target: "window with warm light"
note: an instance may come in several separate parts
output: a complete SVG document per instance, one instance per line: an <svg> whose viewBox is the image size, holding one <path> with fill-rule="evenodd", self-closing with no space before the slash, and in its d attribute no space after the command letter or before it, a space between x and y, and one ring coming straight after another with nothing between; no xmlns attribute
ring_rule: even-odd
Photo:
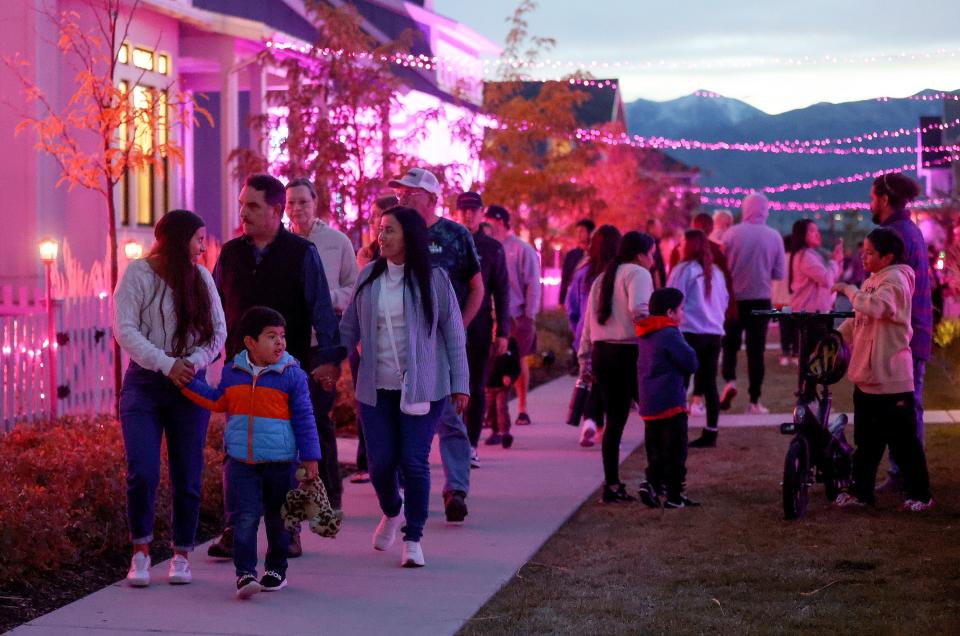
<svg viewBox="0 0 960 636"><path fill-rule="evenodd" d="M158 54L156 60L157 58L157 72L165 75L169 74L170 70L170 59L168 55L162 54Z"/></svg>
<svg viewBox="0 0 960 636"><path fill-rule="evenodd" d="M129 64L129 45L125 43L120 45L117 55L117 59L118 63L123 64Z"/></svg>
<svg viewBox="0 0 960 636"><path fill-rule="evenodd" d="M153 51L144 48L136 47L133 51L133 65L138 68L149 71L154 71L154 56Z"/></svg>
<svg viewBox="0 0 960 636"><path fill-rule="evenodd" d="M129 197L130 191L129 174L129 170L124 170L121 181L120 219L122 225L128 225L130 221L130 201ZM119 146L121 150L125 148L128 142L128 127L125 117L121 119L118 129L118 134ZM121 94L121 98L125 103L129 96L129 83L125 81L120 81L118 87Z"/></svg>

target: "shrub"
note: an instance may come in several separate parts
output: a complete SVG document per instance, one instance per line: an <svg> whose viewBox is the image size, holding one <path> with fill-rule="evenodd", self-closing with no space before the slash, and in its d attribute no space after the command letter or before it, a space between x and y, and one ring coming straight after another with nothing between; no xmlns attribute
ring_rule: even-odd
<svg viewBox="0 0 960 636"><path fill-rule="evenodd" d="M129 543L126 515L125 457L119 421L109 417L71 418L48 423L20 427L0 439L0 470L5 482L0 491L0 580L10 580L38 570L48 570L128 549ZM221 477L223 419L214 417L209 428L203 477L201 520L219 525L223 507ZM162 454L161 483L157 498L155 533L157 543L169 539L171 504L165 449Z"/></svg>

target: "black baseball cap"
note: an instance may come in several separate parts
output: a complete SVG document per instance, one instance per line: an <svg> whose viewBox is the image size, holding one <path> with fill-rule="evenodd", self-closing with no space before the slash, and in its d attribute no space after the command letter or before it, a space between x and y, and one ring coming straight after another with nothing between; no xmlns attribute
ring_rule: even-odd
<svg viewBox="0 0 960 636"><path fill-rule="evenodd" d="M464 192L458 195L456 202L456 209L462 210L482 208L483 206L482 198L478 193L470 191L471 192Z"/></svg>
<svg viewBox="0 0 960 636"><path fill-rule="evenodd" d="M496 205L490 205L485 212L485 217L489 219L494 219L500 221L505 225L509 226L510 222L510 213L506 208Z"/></svg>

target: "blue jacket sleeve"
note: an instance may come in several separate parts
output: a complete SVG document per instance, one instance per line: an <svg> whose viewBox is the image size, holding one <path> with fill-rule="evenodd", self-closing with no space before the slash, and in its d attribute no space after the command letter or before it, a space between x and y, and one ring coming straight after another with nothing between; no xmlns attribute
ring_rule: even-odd
<svg viewBox="0 0 960 636"><path fill-rule="evenodd" d="M434 269L433 290L437 297L438 314L437 319L437 327L444 340L451 376L450 380L451 392L469 395L469 371L466 354L466 340L462 317L453 287L446 273L440 269Z"/></svg>
<svg viewBox="0 0 960 636"><path fill-rule="evenodd" d="M564 305L568 315L568 319L571 331L575 332L580 319L582 310L581 306L581 287L585 280L585 272L582 268L574 273L565 300Z"/></svg>
<svg viewBox="0 0 960 636"><path fill-rule="evenodd" d="M321 452L316 424L310 399L306 373L300 367L288 367L285 372L293 374L289 393L289 402L291 423L296 441L301 461L321 459Z"/></svg>
<svg viewBox="0 0 960 636"><path fill-rule="evenodd" d="M346 356L345 350L339 345L338 325L332 303L328 285L316 247L311 245L305 255L302 271L304 297L311 314L311 323L315 331L318 343L311 361L317 364L340 363Z"/></svg>
<svg viewBox="0 0 960 636"><path fill-rule="evenodd" d="M347 351L353 351L357 346L361 339L360 314L360 308L359 297L366 289L358 291L361 282L369 276L367 272L369 266L364 269L359 276L353 293L349 302L342 315L339 327L340 341L340 345Z"/></svg>
<svg viewBox="0 0 960 636"><path fill-rule="evenodd" d="M199 406L213 412L229 412L229 401L225 391L222 387L224 383L221 381L220 387L216 388L211 387L206 381L198 376L194 376L190 383L181 389L182 394Z"/></svg>
<svg viewBox="0 0 960 636"><path fill-rule="evenodd" d="M685 374L692 374L698 369L698 361L695 352L683 337L679 329L671 329L671 342L668 348L672 360L679 370Z"/></svg>

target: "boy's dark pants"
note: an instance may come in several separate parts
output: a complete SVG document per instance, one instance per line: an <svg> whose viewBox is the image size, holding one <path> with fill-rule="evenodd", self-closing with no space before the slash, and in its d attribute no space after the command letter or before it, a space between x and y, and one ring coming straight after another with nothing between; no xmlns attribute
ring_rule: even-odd
<svg viewBox="0 0 960 636"><path fill-rule="evenodd" d="M485 423L490 428L492 433L506 434L510 432L511 425L508 407L508 402L510 398L510 387L486 387L485 392L486 412Z"/></svg>
<svg viewBox="0 0 960 636"><path fill-rule="evenodd" d="M891 458L895 460L902 474L907 498L927 502L930 498L929 476L924 450L917 436L917 424L913 393L885 394L868 394L855 387L854 394L854 438L856 449L853 458L854 495L863 503L873 503L877 468L885 450L889 446Z"/></svg>
<svg viewBox="0 0 960 636"><path fill-rule="evenodd" d="M280 511L290 487L295 464L291 462L277 462L249 464L228 457L225 464L225 474L227 481L227 504L234 532L233 547L236 575L256 574L257 556L257 533L261 516L264 520L268 544L264 568L285 575L287 567L287 555L290 538L288 531L284 527Z"/></svg>
<svg viewBox="0 0 960 636"><path fill-rule="evenodd" d="M668 500L677 501L683 492L686 473L686 466L688 435L688 417L686 413L681 413L668 418L651 420L644 420L645 430L645 444L648 462L646 473L647 481L660 493L666 492Z"/></svg>

